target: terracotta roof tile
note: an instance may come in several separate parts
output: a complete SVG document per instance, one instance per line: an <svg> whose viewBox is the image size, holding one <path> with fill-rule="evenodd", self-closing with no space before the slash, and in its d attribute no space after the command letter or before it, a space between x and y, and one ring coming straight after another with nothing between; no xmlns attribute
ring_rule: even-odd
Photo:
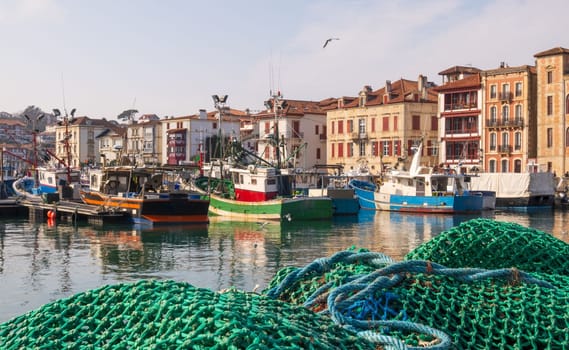
<svg viewBox="0 0 569 350"><path fill-rule="evenodd" d="M563 54L569 54L569 49L568 49L561 47L557 47L544 51L540 52L534 55L534 57L543 57L552 55Z"/></svg>
<svg viewBox="0 0 569 350"><path fill-rule="evenodd" d="M460 73L475 74L480 72L481 70L475 67L465 66L454 66L449 68L438 73L440 75L447 75L455 73Z"/></svg>
<svg viewBox="0 0 569 350"><path fill-rule="evenodd" d="M474 74L459 80L454 81L450 82L438 87L433 89L438 92L458 89L462 89L469 88L476 89L480 88L481 82L480 78L480 74Z"/></svg>

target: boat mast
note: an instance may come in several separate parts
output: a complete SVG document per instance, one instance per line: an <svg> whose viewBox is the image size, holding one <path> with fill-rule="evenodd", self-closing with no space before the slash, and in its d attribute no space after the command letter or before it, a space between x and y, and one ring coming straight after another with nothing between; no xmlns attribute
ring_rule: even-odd
<svg viewBox="0 0 569 350"><path fill-rule="evenodd" d="M67 159L65 163L67 174L67 179L68 185L71 185L71 151L69 141L71 134L69 130L69 125L74 119L74 115L77 109L73 108L70 113L71 114L71 118L67 115L67 111L65 108L65 114L63 117L63 122L65 126L65 130L64 145ZM55 117L60 117L61 113L59 109L53 109Z"/></svg>
<svg viewBox="0 0 569 350"><path fill-rule="evenodd" d="M266 108L273 111L274 117L274 123L275 141L277 164L277 169L280 169L282 165L281 162L280 146L279 125L279 118L282 113L281 111L286 108L288 104L283 98L279 90L277 94L273 94L269 100L265 102Z"/></svg>

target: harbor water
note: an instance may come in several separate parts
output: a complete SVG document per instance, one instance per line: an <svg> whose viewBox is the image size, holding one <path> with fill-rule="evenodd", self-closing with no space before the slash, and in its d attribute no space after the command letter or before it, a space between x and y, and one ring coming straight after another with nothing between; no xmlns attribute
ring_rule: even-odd
<svg viewBox="0 0 569 350"><path fill-rule="evenodd" d="M111 225L95 226L82 223L60 222L53 225L43 222L32 222L25 218L0 218L0 323L56 300L105 285L137 281L143 279L166 279L187 282L195 286L216 290L232 287L247 291L264 289L278 270L286 266L303 266L314 260L354 246L384 253L399 261L411 250L442 232L478 216L442 215L426 215L363 211L357 216L336 218L332 221L316 222L290 222L282 225L268 222L241 223L212 219L211 224L199 226L168 226L153 228L124 225ZM501 221L512 222L549 233L569 244L569 212L545 209L531 212L496 211L487 213L485 217Z"/></svg>

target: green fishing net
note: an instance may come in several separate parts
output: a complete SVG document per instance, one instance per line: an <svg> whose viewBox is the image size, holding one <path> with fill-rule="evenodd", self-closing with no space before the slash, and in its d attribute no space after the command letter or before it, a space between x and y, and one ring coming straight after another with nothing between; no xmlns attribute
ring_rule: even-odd
<svg viewBox="0 0 569 350"><path fill-rule="evenodd" d="M196 288L186 283L147 280L134 284L112 285L89 291L51 303L0 325L0 349L238 349L375 349L371 343L336 325L327 317L316 314L304 308L274 300L252 293L247 293L231 289L224 292L217 292Z"/></svg>
<svg viewBox="0 0 569 350"><path fill-rule="evenodd" d="M486 219L475 219L463 223L443 232L429 241L424 243L406 255L405 260L430 260L444 265L448 267L478 267L490 269L515 267L526 272L538 272L565 275L569 275L569 245L547 233L535 229L527 228L518 224L497 221Z"/></svg>
<svg viewBox="0 0 569 350"><path fill-rule="evenodd" d="M554 238L549 234L512 224L488 220L472 220L443 233L433 240L424 244L408 255L406 261L396 262L385 260L383 265L366 258L371 252L351 250L337 253L328 258L322 258L302 268L285 268L278 272L264 292L269 297L305 306L311 310L329 314L338 324L361 331L369 329L378 334L399 339L409 346L444 348L440 336L433 332L433 328L449 336L453 347L460 349L567 349L569 345L569 278L566 274L568 254L567 244ZM414 332L404 331L407 323L417 325ZM431 328L421 330L420 325Z"/></svg>

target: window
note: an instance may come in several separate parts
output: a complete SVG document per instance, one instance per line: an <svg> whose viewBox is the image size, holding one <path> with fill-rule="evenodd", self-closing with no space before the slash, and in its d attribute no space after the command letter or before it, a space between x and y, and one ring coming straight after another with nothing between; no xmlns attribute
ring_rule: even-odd
<svg viewBox="0 0 569 350"><path fill-rule="evenodd" d="M553 113L553 96L547 96L547 115L552 115Z"/></svg>
<svg viewBox="0 0 569 350"><path fill-rule="evenodd" d="M496 160L493 159L489 161L489 172L491 173L495 173L496 171Z"/></svg>
<svg viewBox="0 0 569 350"><path fill-rule="evenodd" d="M510 85L508 84L503 84L502 87L502 97L504 98L508 98L510 93Z"/></svg>
<svg viewBox="0 0 569 350"><path fill-rule="evenodd" d="M547 128L547 147L550 148L552 147L553 143L553 129L551 128Z"/></svg>
<svg viewBox="0 0 569 350"><path fill-rule="evenodd" d="M338 121L338 134L342 134L344 133L343 128L344 130L343 125L343 120L339 120L341 121Z"/></svg>
<svg viewBox="0 0 569 350"><path fill-rule="evenodd" d="M413 115L412 118L412 130L420 130L420 116L418 115Z"/></svg>
<svg viewBox="0 0 569 350"><path fill-rule="evenodd" d="M378 156L379 154L379 143L376 141L372 141L371 145L372 149L372 156Z"/></svg>
<svg viewBox="0 0 569 350"><path fill-rule="evenodd" d="M437 116L432 116L431 119L431 130L433 131L437 131L438 129L438 120Z"/></svg>
<svg viewBox="0 0 569 350"><path fill-rule="evenodd" d="M366 142L364 140L360 140L359 145L359 155L361 156L365 156L366 154L365 146Z"/></svg>
<svg viewBox="0 0 569 350"><path fill-rule="evenodd" d="M353 119L352 121L351 119L347 121L347 131L348 133L352 133L354 129L353 124Z"/></svg>
<svg viewBox="0 0 569 350"><path fill-rule="evenodd" d="M331 143L331 158L334 158L335 156L335 144L333 143Z"/></svg>
<svg viewBox="0 0 569 350"><path fill-rule="evenodd" d="M517 97L522 96L522 83L520 82L516 82L515 85L515 96Z"/></svg>
<svg viewBox="0 0 569 350"><path fill-rule="evenodd" d="M389 156L391 155L390 150L391 147L390 146L391 142L389 141L382 141L382 155L385 156Z"/></svg>
<svg viewBox="0 0 569 350"><path fill-rule="evenodd" d="M331 124L331 134L334 135L335 133L335 121L332 121Z"/></svg>
<svg viewBox="0 0 569 350"><path fill-rule="evenodd" d="M319 125L315 125L315 135L319 135Z"/></svg>
<svg viewBox="0 0 569 350"><path fill-rule="evenodd" d="M321 159L321 150L320 148L316 148L316 159Z"/></svg>
<svg viewBox="0 0 569 350"><path fill-rule="evenodd" d="M395 140L394 143L394 155L396 156L400 156L401 154L401 141L399 140Z"/></svg>
<svg viewBox="0 0 569 350"><path fill-rule="evenodd" d="M349 157L353 157L354 153L353 150L354 152L354 144L353 142L349 142L348 144L347 142L347 156Z"/></svg>
<svg viewBox="0 0 569 350"><path fill-rule="evenodd" d="M496 85L491 85L490 88L490 97L491 99L495 99L497 96L497 89Z"/></svg>
<svg viewBox="0 0 569 350"><path fill-rule="evenodd" d="M339 158L343 157L343 143L339 143L338 146L338 157L341 157Z"/></svg>
<svg viewBox="0 0 569 350"><path fill-rule="evenodd" d="M497 136L496 133L491 133L490 136L490 150L492 151L496 151Z"/></svg>
<svg viewBox="0 0 569 350"><path fill-rule="evenodd" d="M516 159L514 162L514 172L519 173L521 172L521 161L520 159Z"/></svg>
<svg viewBox="0 0 569 350"><path fill-rule="evenodd" d="M388 131L389 129L389 117L383 117L382 120L382 130L384 131Z"/></svg>
<svg viewBox="0 0 569 350"><path fill-rule="evenodd" d="M522 136L521 132L516 132L514 136L515 140L514 147L516 151L522 150L521 149Z"/></svg>
<svg viewBox="0 0 569 350"><path fill-rule="evenodd" d="M502 116L503 122L507 123L509 120L509 107L508 105L504 105L502 108Z"/></svg>
<svg viewBox="0 0 569 350"><path fill-rule="evenodd" d="M548 71L547 74L547 84L551 84L553 81L553 73L552 71Z"/></svg>
<svg viewBox="0 0 569 350"><path fill-rule="evenodd" d="M496 106L492 106L490 109L490 123L491 125L495 125L496 124L497 116L497 110Z"/></svg>
<svg viewBox="0 0 569 350"><path fill-rule="evenodd" d="M515 118L516 122L520 122L523 119L522 114L522 105L519 104L515 106Z"/></svg>
<svg viewBox="0 0 569 350"><path fill-rule="evenodd" d="M503 134L502 132L502 152L508 152L509 150L509 134L508 132L504 132Z"/></svg>
<svg viewBox="0 0 569 350"><path fill-rule="evenodd" d="M501 172L504 173L508 172L509 170L509 163L508 159L503 159L501 162Z"/></svg>
<svg viewBox="0 0 569 350"><path fill-rule="evenodd" d="M569 147L569 128L567 128L565 134L565 147Z"/></svg>
<svg viewBox="0 0 569 350"><path fill-rule="evenodd" d="M371 121L371 132L375 132L376 130L375 131L376 118L372 118Z"/></svg>
<svg viewBox="0 0 569 350"><path fill-rule="evenodd" d="M359 133L361 134L366 133L366 120L364 118L360 118L359 121Z"/></svg>

